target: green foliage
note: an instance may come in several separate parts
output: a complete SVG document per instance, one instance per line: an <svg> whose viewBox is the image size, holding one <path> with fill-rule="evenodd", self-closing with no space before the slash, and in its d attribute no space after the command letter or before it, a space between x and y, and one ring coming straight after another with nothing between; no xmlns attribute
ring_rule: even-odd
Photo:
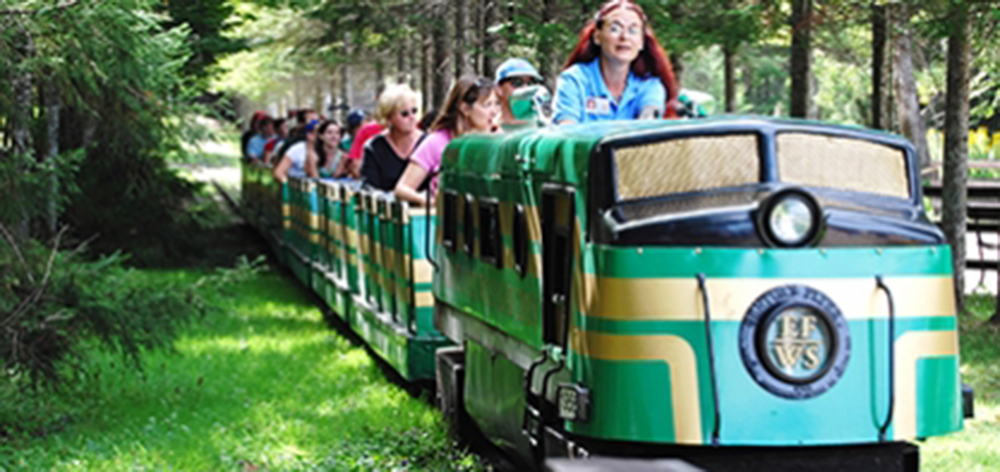
<svg viewBox="0 0 1000 472"><path fill-rule="evenodd" d="M224 34L233 27L231 20L236 6L228 0L171 0L163 4L162 8L169 18L164 24L169 29L184 25L190 32L188 39L192 53L184 67L184 73L197 78L204 78L208 75L210 66L214 65L220 56L240 51L246 47L245 39Z"/></svg>
<svg viewBox="0 0 1000 472"><path fill-rule="evenodd" d="M147 354L142 375L122 368L117 358L100 352L91 357L90 373L73 389L43 398L15 398L0 388L0 422L9 428L0 434L0 468L11 470L83 470L108 471L150 469L243 471L259 467L270 471L313 470L363 471L376 470L482 470L475 458L454 447L440 415L426 400L414 398L390 382L364 351L328 329L310 294L288 279L269 273L254 275L218 297L206 292L209 309L199 323L187 326L171 351L159 349ZM203 276L199 271L139 272L153 284L189 283Z"/></svg>
<svg viewBox="0 0 1000 472"><path fill-rule="evenodd" d="M151 282L134 271L123 267L124 256L116 254L93 261L82 260L79 256L80 250L59 251L60 233L55 240L53 250L31 240L21 245L5 226L0 226L3 242L0 252L0 324L4 328L0 337L0 361L4 364L2 381L29 382L34 386L54 385L64 378L66 364L78 371L81 367L80 342L96 338L104 349L118 353L124 361L138 368L140 352L164 345L172 340L181 326L205 309L198 289L204 286L219 287L240 273L227 272L216 278L205 278L193 284L163 283Z"/></svg>

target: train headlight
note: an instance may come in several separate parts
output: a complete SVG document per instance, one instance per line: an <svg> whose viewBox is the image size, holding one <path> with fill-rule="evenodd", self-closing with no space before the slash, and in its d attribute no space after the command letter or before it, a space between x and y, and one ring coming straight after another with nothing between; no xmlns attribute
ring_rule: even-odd
<svg viewBox="0 0 1000 472"><path fill-rule="evenodd" d="M822 223L822 211L815 199L810 194L798 189L786 189L771 195L762 205L758 222L764 240L769 244L782 247L801 247L814 242L820 234Z"/></svg>

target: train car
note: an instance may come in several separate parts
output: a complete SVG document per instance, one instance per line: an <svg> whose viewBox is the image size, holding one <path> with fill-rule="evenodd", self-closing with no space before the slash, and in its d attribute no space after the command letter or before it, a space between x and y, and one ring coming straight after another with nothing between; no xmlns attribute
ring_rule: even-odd
<svg viewBox="0 0 1000 472"><path fill-rule="evenodd" d="M433 213L398 202L390 194L368 191L357 182L290 177L286 183L277 182L272 175L272 168L258 163L243 163L241 209L246 220L265 237L279 260L298 280L326 303L328 311L360 336L371 349L408 382L429 383L435 379L435 356L438 348L451 344L433 327L433 298L431 294L433 238L435 217Z"/></svg>
<svg viewBox="0 0 1000 472"><path fill-rule="evenodd" d="M902 138L874 131L809 122L747 118L723 118L693 121L615 122L537 129L505 135L466 136L451 142L445 153L437 198L436 271L433 282L435 325L456 347L439 351L439 393L455 418L465 414L493 442L531 465L555 455L679 457L710 470L917 470L920 462L914 440L956 432L964 425L950 248L923 210L920 182L912 146Z"/></svg>

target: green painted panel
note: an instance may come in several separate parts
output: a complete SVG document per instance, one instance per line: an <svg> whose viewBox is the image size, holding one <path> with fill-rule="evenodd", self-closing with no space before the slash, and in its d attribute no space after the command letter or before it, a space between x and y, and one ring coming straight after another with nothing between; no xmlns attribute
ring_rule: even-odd
<svg viewBox="0 0 1000 472"><path fill-rule="evenodd" d="M903 275L948 275L952 274L950 248L946 246L895 247L878 250L870 248L792 249L779 249L687 248L655 247L629 248L599 245L593 246L597 275L608 277L663 278L674 277L693 277L702 272L709 278L764 277L768 278L823 277L832 278L855 277L873 277L877 274L898 276Z"/></svg>
<svg viewBox="0 0 1000 472"><path fill-rule="evenodd" d="M961 388L959 376L959 360L957 356L938 357L919 359L917 365L917 436L924 437L942 435L961 430L963 425L963 418Z"/></svg>
<svg viewBox="0 0 1000 472"><path fill-rule="evenodd" d="M465 406L468 412L487 437L502 447L527 450L527 442L521 431L521 420L524 414L525 402L523 388L523 370L500 355L493 355L483 347L473 342L466 342Z"/></svg>

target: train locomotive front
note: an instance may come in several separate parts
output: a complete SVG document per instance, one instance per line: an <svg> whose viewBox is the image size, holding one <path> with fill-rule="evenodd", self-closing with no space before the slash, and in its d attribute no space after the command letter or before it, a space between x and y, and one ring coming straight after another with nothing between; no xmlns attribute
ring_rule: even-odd
<svg viewBox="0 0 1000 472"><path fill-rule="evenodd" d="M452 144L446 153L439 204L435 323L464 352L464 386L457 393L473 421L495 442L532 462L556 453L682 457L708 469L915 470L920 463L912 440L951 433L962 428L962 401L950 250L924 213L913 149L904 139L885 134L806 122L733 118L680 123L615 123L530 131L502 137L469 137Z"/></svg>

